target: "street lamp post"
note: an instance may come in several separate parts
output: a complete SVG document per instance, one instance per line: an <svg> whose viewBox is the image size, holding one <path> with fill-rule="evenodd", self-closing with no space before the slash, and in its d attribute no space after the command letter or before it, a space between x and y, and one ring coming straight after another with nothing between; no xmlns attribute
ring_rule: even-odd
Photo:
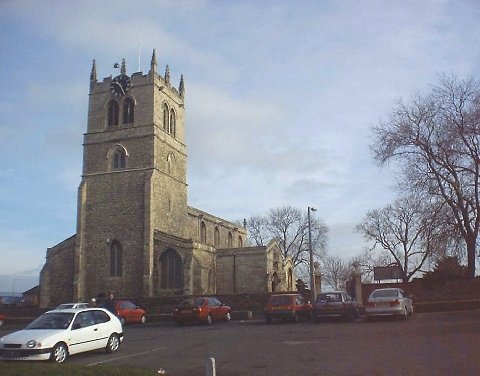
<svg viewBox="0 0 480 376"><path fill-rule="evenodd" d="M310 280L311 300L312 304L316 296L315 281L315 273L314 266L313 249L312 244L311 229L311 225L310 212L314 212L318 209L312 207L308 207L307 211L308 215L308 228L309 242L310 264Z"/></svg>

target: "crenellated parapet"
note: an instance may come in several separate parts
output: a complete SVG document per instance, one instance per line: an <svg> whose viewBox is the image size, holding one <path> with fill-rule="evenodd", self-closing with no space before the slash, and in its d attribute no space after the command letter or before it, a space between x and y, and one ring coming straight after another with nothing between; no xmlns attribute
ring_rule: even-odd
<svg viewBox="0 0 480 376"><path fill-rule="evenodd" d="M164 77L157 72L157 62L156 51L153 50L150 66L150 70L147 74L143 74L143 72L138 72L132 73L130 77L132 87L147 85L152 83L152 80L159 90L163 91L167 91L177 97L178 102L182 105L185 94L185 82L183 74L181 75L178 88L171 85L171 79L170 68L167 64L165 68ZM106 77L99 83L97 79L97 73L96 60L93 60L93 63L90 75L90 94L100 94L104 93L109 94L112 83L114 79L113 75ZM115 64L114 68L120 68L120 75L127 75L127 66L125 58L123 58L121 65Z"/></svg>

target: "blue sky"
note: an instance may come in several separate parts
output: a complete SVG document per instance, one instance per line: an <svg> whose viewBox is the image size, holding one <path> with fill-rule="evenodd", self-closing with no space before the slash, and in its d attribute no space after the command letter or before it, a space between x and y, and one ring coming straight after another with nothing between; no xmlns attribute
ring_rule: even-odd
<svg viewBox="0 0 480 376"><path fill-rule="evenodd" d="M290 205L300 208L318 207L316 214L330 226L328 253L346 258L359 254L366 244L352 229L369 210L382 207L393 201L394 169L379 169L369 153L369 127L388 115L395 99L428 89L442 71L464 77L476 75L480 67L480 3L473 1L424 0L420 1L200 1L165 1L157 0L121 1L5 0L0 2L0 58L2 117L0 124L0 291L25 290L35 285L48 249L76 232L77 189L81 179L83 134L86 130L89 78L92 60L96 58L98 79L117 73L112 64L126 57L128 73L148 71L152 50L156 48L159 71L168 63L173 83L178 83L182 73L185 77L187 146L189 155L188 176L190 205L233 221L264 214L271 208Z"/></svg>

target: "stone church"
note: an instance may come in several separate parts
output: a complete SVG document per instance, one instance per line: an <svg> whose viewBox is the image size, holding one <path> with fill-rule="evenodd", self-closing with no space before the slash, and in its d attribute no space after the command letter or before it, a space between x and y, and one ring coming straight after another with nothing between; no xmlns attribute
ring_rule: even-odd
<svg viewBox="0 0 480 376"><path fill-rule="evenodd" d="M117 296L133 298L172 295L187 295L282 291L295 289L292 261L284 258L275 240L265 247L248 247L246 225L232 222L189 206L187 202L187 150L185 142L185 82L182 74L178 88L171 85L168 64L163 77L157 71L157 61L154 49L148 74L139 72L128 75L125 60L121 63L119 75L98 81L95 60L91 69L87 128L83 142L83 168L81 182L78 189L77 224L76 234L47 250L46 261L40 275L40 305L45 308L67 301L86 301L95 296L112 292Z"/></svg>

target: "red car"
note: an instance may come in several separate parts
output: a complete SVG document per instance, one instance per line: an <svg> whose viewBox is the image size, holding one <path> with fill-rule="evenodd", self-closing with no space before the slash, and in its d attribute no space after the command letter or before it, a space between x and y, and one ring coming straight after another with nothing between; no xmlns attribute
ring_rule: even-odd
<svg viewBox="0 0 480 376"><path fill-rule="evenodd" d="M265 307L265 320L267 324L271 323L273 318L277 318L292 321L297 323L302 318L306 318L311 319L312 315L312 305L304 299L304 297L300 294L275 294L271 295Z"/></svg>
<svg viewBox="0 0 480 376"><path fill-rule="evenodd" d="M176 321L178 325L182 325L188 322L193 323L204 323L208 325L215 321L230 321L231 317L231 308L223 303L218 299L214 297L199 297L197 298L193 298L183 301L178 308L174 310L173 315L174 320Z"/></svg>
<svg viewBox="0 0 480 376"><path fill-rule="evenodd" d="M136 305L130 301L126 300L114 300L114 313L120 320L123 325L130 323L139 323L144 324L146 321L146 311L140 308ZM99 302L99 306L107 309L112 311L109 307L108 301Z"/></svg>

